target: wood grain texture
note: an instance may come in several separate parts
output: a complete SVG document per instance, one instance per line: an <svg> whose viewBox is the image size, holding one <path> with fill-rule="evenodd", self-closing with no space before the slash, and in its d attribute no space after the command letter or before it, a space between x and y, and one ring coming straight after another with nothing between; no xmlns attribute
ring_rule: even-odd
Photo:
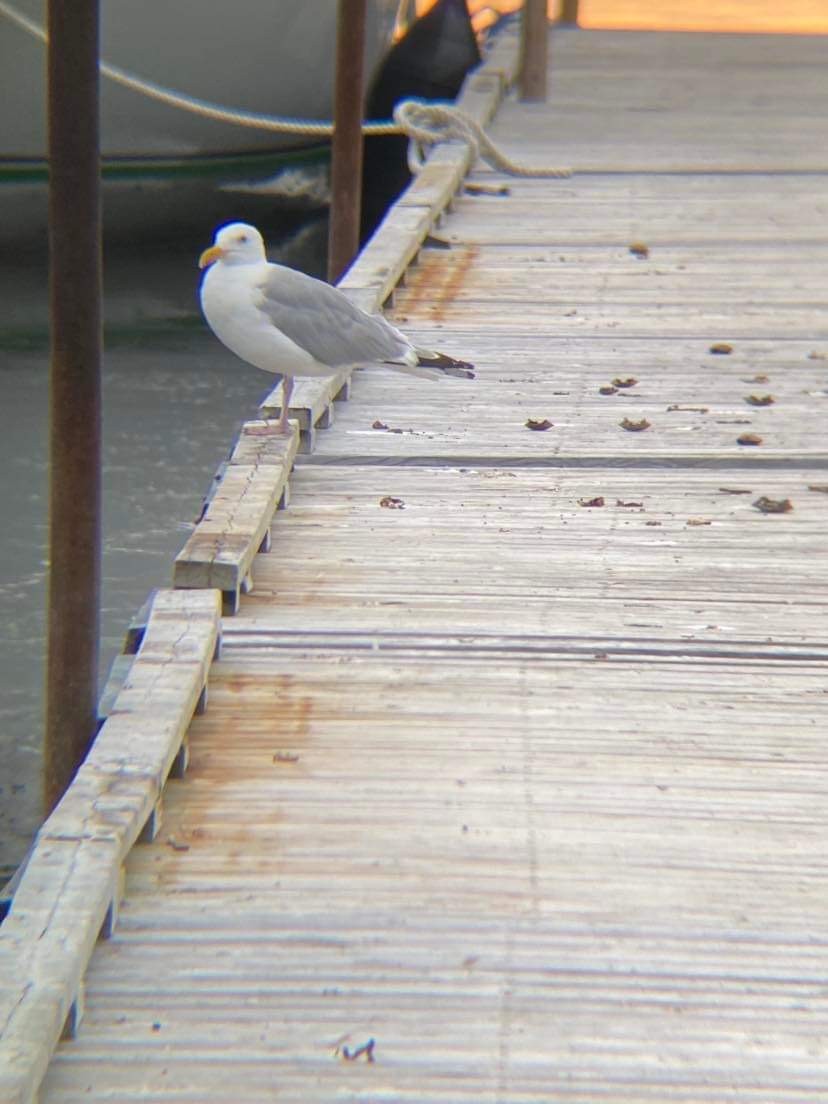
<svg viewBox="0 0 828 1104"><path fill-rule="evenodd" d="M442 143L429 152L422 170L387 213L377 229L337 285L368 314L380 312L417 256L422 244L452 201L470 166L472 152L462 143ZM456 102L457 108L484 128L493 116L507 88L517 75L516 34L508 28L496 41L479 68L467 77ZM316 445L315 420L307 411L330 408L327 382L323 380L309 378L301 381L302 392L293 398L290 411L299 421L303 437L303 452L313 452Z"/></svg>
<svg viewBox="0 0 828 1104"><path fill-rule="evenodd" d="M279 434L271 421L246 422L229 459L220 472L216 485L202 516L175 561L173 579L176 588L215 588L221 590L231 613L237 608L240 590L250 576L252 562L266 538L272 518L286 487L298 448L298 430L294 425L289 434Z"/></svg>
<svg viewBox="0 0 828 1104"><path fill-rule="evenodd" d="M241 441L218 476L217 484L203 517L176 560L173 583L178 587L218 587L225 595L226 608L235 613L243 584L250 582L252 561L265 535L297 450L288 448L283 458L284 478L279 478L269 466L260 471L258 454L252 457L252 466L246 466L252 429L242 430ZM452 199L470 165L470 151L465 147L444 145L435 149L423 170L388 214L339 285L368 313L380 311L442 213ZM295 386L289 414L298 424L300 437L299 452L313 453L317 442L317 428L328 428L333 422L333 400L349 392L350 371L340 371L328 377L300 379ZM489 60L466 82L457 106L483 126L492 116L513 72L514 36L508 33L492 52ZM281 409L282 387L280 382L261 405L265 418L276 417Z"/></svg>
<svg viewBox="0 0 828 1104"><path fill-rule="evenodd" d="M301 378L296 380L291 397L290 418L297 423L299 431L299 441L298 452L309 453L314 450L317 430L331 426L334 416L334 401L348 398L350 385L350 372L340 370L326 377L318 378ZM281 380L265 398L259 408L265 420L279 418L282 405L282 385Z"/></svg>
<svg viewBox="0 0 828 1104"><path fill-rule="evenodd" d="M786 332L760 340L738 336L739 310L723 311L715 324L698 324L697 334L660 333L655 319L649 336L641 333L640 312L623 305L614 314L640 332L634 338L612 333L593 318L576 337L574 324L561 313L551 326L560 333L546 334L515 307L512 327L503 318L499 326L481 309L479 330L473 324L408 327L416 340L473 361L478 376L474 381L401 379L380 372L359 374L355 382L356 401L341 414L338 441L322 440L312 463L335 465L346 452L348 463L371 462L388 464L437 463L470 466L499 459L514 464L603 463L609 467L666 462L780 464L794 456L809 457L817 468L825 463L824 421L828 412L828 374L825 361L809 355L828 346L828 341L789 339ZM625 432L620 425L625 417L650 421L645 432ZM529 418L550 420L553 426L543 433L525 428ZM762 446L747 448L737 442L744 432L762 436ZM732 355L710 354L711 344L731 341ZM600 393L617 379L638 381L611 394ZM747 398L772 395L772 405L754 407ZM375 422L389 430L372 429Z"/></svg>
<svg viewBox="0 0 828 1104"><path fill-rule="evenodd" d="M83 974L102 929L110 935L122 886L121 865L155 806L205 684L208 669L219 639L219 592L188 593L158 591L155 596L141 647L101 730L64 797L42 827L0 932L0 1096L7 1104L29 1104L37 1097L38 1087L67 1021L74 1036L81 1018Z"/></svg>
<svg viewBox="0 0 828 1104"><path fill-rule="evenodd" d="M478 634L576 641L589 621L588 640L615 638L618 647L640 635L673 640L676 647L730 647L730 641L824 645L825 596L818 574L828 559L824 539L828 495L808 489L818 484L825 470L795 467L777 472L760 466L707 469L608 467L604 465L511 468L502 464L476 468L388 467L306 468L297 474L296 499L278 526L278 554L267 558L258 574L258 589L245 604L245 621L227 627L226 633L246 633L251 624L290 634L352 632L370 641L373 633L416 641L418 633L463 637ZM753 505L761 496L792 501L791 513L765 516ZM386 495L402 501L400 510L380 506ZM325 531L336 532L336 541L319 539Z"/></svg>
<svg viewBox="0 0 828 1104"><path fill-rule="evenodd" d="M824 114L823 37L721 34L695 36L679 33L615 32L556 28L550 44L549 102L498 114L490 134L512 156L546 164L551 158L580 172L733 172L780 171L824 172L828 166L828 120Z"/></svg>
<svg viewBox="0 0 828 1104"><path fill-rule="evenodd" d="M42 1085L41 1104L174 1101L196 1104L405 1100L442 1103L814 1104L828 1084L826 801L828 502L828 333L825 329L824 132L828 103L820 40L566 32L552 34L547 107L502 105L492 132L512 157L585 169L568 181L511 180L477 167L471 182L510 191L457 196L395 293L392 319L418 342L476 362L477 379L434 382L369 371L354 376L352 399L293 472L291 505L272 524L273 550L252 564L257 586L224 627L224 652L210 672L210 710L189 726L190 771L168 785L158 837L128 854L126 894L115 934L91 954L82 1031L59 1048ZM367 250L357 293L378 307L410 255L425 207L403 200L388 251ZM422 184L431 196L443 188L442 170Z"/></svg>

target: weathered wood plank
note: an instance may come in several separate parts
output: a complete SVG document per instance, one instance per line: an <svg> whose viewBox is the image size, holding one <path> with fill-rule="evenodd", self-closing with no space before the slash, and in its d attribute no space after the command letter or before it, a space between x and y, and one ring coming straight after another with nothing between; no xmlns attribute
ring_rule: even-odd
<svg viewBox="0 0 828 1104"><path fill-rule="evenodd" d="M43 1084L42 1104L160 1099L325 1102L343 1095L431 1101L605 1101L609 1104L813 1104L828 1080L825 922L826 543L824 260L818 177L789 169L825 161L826 96L819 42L556 33L551 52L550 103L536 111L505 102L493 131L509 154L535 162L597 163L614 171L562 181L509 181L509 196L464 196L431 234L450 248L424 248L396 298L394 320L418 341L476 361L477 379L439 383L365 373L331 433L296 468L291 509L279 518L279 556L262 557L255 591L226 629L224 658L211 671L211 710L191 724L192 761L185 786L168 787L157 838L128 855L127 903L114 942L98 944L90 965L84 1031L59 1050ZM371 253L370 279L351 293L375 310L423 205L406 201L393 250ZM705 163L776 170L744 176L627 172L638 163L660 170ZM429 204L451 178L440 170L420 185ZM624 415L652 423L636 434L618 426ZM766 515L755 505L765 497L793 508ZM629 254L633 234L651 248L644 260ZM477 168L473 181L499 185L505 177ZM762 446L737 446L743 431L760 433ZM553 422L544 432L527 429L527 417Z"/></svg>
<svg viewBox="0 0 828 1104"><path fill-rule="evenodd" d="M216 588L222 591L226 607L231 613L237 610L241 589L248 584L254 559L265 541L273 515L282 499L298 448L298 432L295 428L288 436L277 433L272 422L247 422L202 516L175 561L173 580L176 588Z"/></svg>
<svg viewBox="0 0 828 1104"><path fill-rule="evenodd" d="M103 926L111 928L121 888L120 866L155 805L207 680L207 673L219 640L219 592L185 593L158 591L155 595L143 641L110 714L66 794L41 829L0 932L0 1097L9 1104L32 1104L51 1055L68 1022L74 1033L81 1015L81 983L89 958Z"/></svg>
<svg viewBox="0 0 828 1104"><path fill-rule="evenodd" d="M645 302L636 310L625 310L625 301L584 303L577 294L557 302L538 302L528 290L518 324L508 313L494 314L483 300L435 303L426 314L438 324L438 328L477 329L481 332L536 334L543 331L551 337L575 336L592 330L597 336L670 338L692 336L702 339L709 332L713 342L721 332L741 340L773 337L803 340L810 338L816 343L828 342L828 327L807 303L792 305L786 310L765 308L756 299L734 304L741 310L732 313L716 302L688 303L686 311L680 302ZM401 318L410 318L401 304Z"/></svg>
<svg viewBox="0 0 828 1104"><path fill-rule="evenodd" d="M115 657L112 663L102 692L98 702L98 720L101 724L111 713L117 698L128 678L131 670L134 658L134 653L125 653Z"/></svg>
<svg viewBox="0 0 828 1104"><path fill-rule="evenodd" d="M821 303L823 273L828 261L828 246L812 242L805 253L800 246L776 243L765 246L733 242L721 247L650 244L650 256L640 261L629 252L636 239L631 237L620 244L552 246L459 245L446 250L426 248L394 300L398 319L421 305L423 312L437 308L449 295L459 303L496 298L505 304L526 300L547 303L552 310L559 302L577 306L595 301L613 303L718 304L738 312L743 304L763 302L772 307L779 303L801 307ZM750 271L750 284L737 277Z"/></svg>
<svg viewBox="0 0 828 1104"><path fill-rule="evenodd" d="M9 1104L31 1104L36 1100L40 1082L80 993L81 980L117 886L118 852L113 840L45 838L37 843L0 934L0 1097Z"/></svg>
<svg viewBox="0 0 828 1104"><path fill-rule="evenodd" d="M449 206L470 166L471 154L465 145L453 143L439 145L430 152L422 170L387 214L338 285L356 304L369 313L381 311L445 209ZM485 127L492 118L509 84L516 75L515 35L503 34L480 68L467 77L457 101L458 108ZM302 381L301 403L294 394L290 410L300 421L304 443L303 452L311 452L317 442L312 430L316 423L306 412L319 408L330 409L324 380L308 379ZM274 394L264 405L278 404Z"/></svg>
<svg viewBox="0 0 828 1104"><path fill-rule="evenodd" d="M656 459L726 465L779 463L794 455L825 463L826 451L823 427L828 400L825 361L809 357L819 342L739 339L729 329L729 315L704 338L624 338L620 335L524 334L446 330L409 329L415 339L475 362L477 379L432 381L365 373L360 382L360 401L342 414L337 441L322 441L313 463L336 463L345 455L348 462L490 464L499 459L516 463L559 465L568 460L590 461L599 466L652 463ZM710 354L710 346L717 341L733 341L731 355ZM526 428L527 419L550 420L553 426L541 433ZM620 424L626 419L651 423L643 432L628 432ZM748 432L763 438L758 446L740 445L738 439ZM601 388L613 388L613 380L638 381L602 395ZM771 395L773 403L757 407L747 400Z"/></svg>
<svg viewBox="0 0 828 1104"><path fill-rule="evenodd" d="M547 159L552 148L555 161L581 171L704 172L775 170L825 171L828 166L820 37L659 34L657 38L645 32L582 31L558 27L553 30L550 47L549 102L499 114L491 129L491 137L516 159ZM756 90L772 74L772 96Z"/></svg>
<svg viewBox="0 0 828 1104"><path fill-rule="evenodd" d="M663 245L716 243L721 250L734 242L760 242L782 238L791 243L826 242L826 234L821 231L821 198L802 195L794 207L785 206L781 197L778 211L750 194L717 204L711 198L697 203L679 203L681 188L675 189L672 210L655 210L650 199L641 204L628 201L629 182L619 179L615 204L608 195L606 211L589 202L574 206L570 195L547 196L548 216L540 226L532 221L538 205L527 195L524 212L506 207L495 197L472 196L456 199L457 217L452 219L451 230L442 230L439 236L450 243L462 243L468 246L487 244L547 245L560 248L575 244L591 245L609 243L624 246L641 239L653 249Z"/></svg>
<svg viewBox="0 0 828 1104"><path fill-rule="evenodd" d="M333 422L335 401L348 399L350 389L350 372L339 371L323 378L300 378L295 381L289 411L290 418L299 424L299 453L311 453L315 446L317 428L329 428ZM282 384L280 381L261 404L260 409L265 419L279 418L282 405ZM243 462L241 452L237 462Z"/></svg>
<svg viewBox="0 0 828 1104"><path fill-rule="evenodd" d="M214 681L216 709L199 724L199 755L188 795L171 794L165 831L175 842L136 853L131 863L132 913L115 958L102 947L90 983L97 1017L46 1081L49 1101L81 1091L86 1061L116 1084L129 1084L139 1054L144 1091L195 1084L209 1101L231 1091L220 1073L197 1068L198 1040L206 1029L218 1066L244 1072L250 1100L273 1088L321 1100L336 1092L352 1069L335 1061L337 1041L353 1048L373 1037L384 1082L425 1099L489 1100L501 1078L542 1100L571 1081L614 1100L634 1100L729 1099L727 1086L749 1084L758 1100L806 1099L824 1064L811 1046L827 1015L814 976L822 955L813 935L821 923L820 865L825 811L812 779L823 755L818 728L804 725L811 709L825 710L817 666L775 668L761 661L642 668L621 658L565 660L538 666L499 650L483 663L429 654L263 649L253 657L231 643ZM732 695L717 683L725 669L741 683L739 747L732 742ZM243 748L229 748L219 711L239 714L244 701ZM184 940L211 964L198 973L180 952ZM504 1067L485 1058L505 1037L513 1048ZM614 1009L612 1035L595 1029L600 1008ZM653 1047L669 1076L649 1081ZM159 908L154 886L181 886ZM220 886L229 905L218 918L211 905ZM356 1065L353 1076L369 1091L371 1070ZM784 826L795 826L797 849L791 853ZM716 1061L694 1062L694 1044ZM761 1057L749 1044L758 1031L763 1039ZM278 716L273 711L273 685L281 689ZM507 985L511 1020L501 1020ZM224 812L213 800L224 789Z"/></svg>
<svg viewBox="0 0 828 1104"><path fill-rule="evenodd" d="M823 534L828 508L828 495L808 488L827 483L825 469L628 468L623 465L516 469L501 464L476 468L307 467L297 474L297 503L280 525L281 556L266 563L244 624L227 628L250 649L276 632L283 647L325 648L326 633L357 654L373 644L390 655L426 647L443 654L438 639L448 626L447 650L497 649L500 634L513 637L517 653L582 647L588 652L650 649L654 656L669 648L713 655L800 645L815 656L824 655L827 596L813 581L828 564ZM753 504L762 497L792 502L792 512L765 516ZM336 530L336 545L313 539L323 525ZM381 507L384 495L401 501L402 509ZM383 564L378 569L371 550L383 549ZM427 560L421 534L428 531Z"/></svg>
<svg viewBox="0 0 828 1104"><path fill-rule="evenodd" d="M368 289L373 291L373 311L379 310L385 300L389 297L436 221L438 212L430 207L418 204L410 206L393 206L378 230L361 252L359 257L341 282L342 289L349 292L352 287L359 292L358 305L367 310L372 304L365 296Z"/></svg>

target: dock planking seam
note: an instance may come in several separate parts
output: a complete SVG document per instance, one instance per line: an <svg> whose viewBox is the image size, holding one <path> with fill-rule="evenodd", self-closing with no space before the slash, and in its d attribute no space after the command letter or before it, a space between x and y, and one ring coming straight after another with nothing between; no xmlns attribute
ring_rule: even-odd
<svg viewBox="0 0 828 1104"><path fill-rule="evenodd" d="M296 382L288 416L297 423L298 439L284 451L282 477L267 469L263 472L258 457L246 475L240 470L247 455L241 451L254 423L247 423L229 460L220 467L196 528L176 558L173 582L176 588L215 587L223 592L225 613L237 612L241 593L253 588L251 569L256 552L267 549L270 522L281 495L287 493L287 481L295 456L313 454L318 429L330 427L334 419L334 404L349 397L352 371L343 370L322 378L302 378ZM430 153L422 170L388 214L338 286L359 306L370 313L381 310L446 208L450 205L470 167L471 150L457 143L440 145ZM517 73L513 35L505 35L496 45L481 68L467 78L456 105L483 126L492 118L506 89ZM265 424L281 412L282 386L280 381L260 405ZM248 509L246 500L258 500ZM129 666L123 661L121 673Z"/></svg>
<svg viewBox="0 0 828 1104"><path fill-rule="evenodd" d="M232 659L235 652L359 652L408 656L418 660L425 654L475 660L482 658L531 657L557 659L576 658L653 659L711 660L786 663L826 663L828 659L828 642L814 641L804 645L768 638L719 640L698 636L693 639L643 636L620 638L608 635L576 636L568 634L530 635L506 632L494 634L465 631L449 634L411 631L403 634L382 628L372 632L290 630L261 627L228 634L225 641L226 658Z"/></svg>
<svg viewBox="0 0 828 1104"><path fill-rule="evenodd" d="M527 643L518 639L512 642L491 643L469 642L467 633L454 642L420 640L400 641L387 633L379 632L364 640L310 639L304 634L263 634L254 641L234 640L227 653L231 659L233 651L270 654L293 651L312 652L361 652L381 657L392 655L396 658L410 657L418 661L429 655L476 663L485 657L494 660L520 659L547 660L557 662L594 658L618 660L680 661L684 664L697 661L747 664L762 663L810 663L824 665L828 662L828 644L820 648L800 648L768 642L738 647L728 644L693 642L688 644L663 642L659 647L633 642L622 645L613 640L597 640L592 644Z"/></svg>
<svg viewBox="0 0 828 1104"><path fill-rule="evenodd" d="M517 454L499 457L472 454L407 456L343 455L316 455L303 459L302 467L405 468L431 468L440 470L485 469L569 469L578 470L593 469L612 472L662 470L692 470L760 472L764 471L797 472L806 467L817 472L828 470L828 457L813 455L789 457L777 453L758 456L715 454L702 451L698 454L627 456L597 454L580 456L564 455L534 456Z"/></svg>
<svg viewBox="0 0 828 1104"><path fill-rule="evenodd" d="M130 860L130 916L113 956L102 948L93 974L89 1030L59 1057L44 1090L49 1100L196 1094L200 1102L288 1096L310 1101L375 1090L419 1099L479 1102L494 1097L632 1100L815 1100L825 1082L822 912L824 813L821 663L638 662L596 655L621 621L639 644L662 621L667 644L715 619L730 648L774 636L776 648L820 647L820 496L775 519L752 514L747 499L728 529L720 501L714 525L679 543L674 532L717 488L687 497L703 479L652 455L646 465L674 484L671 501L649 481L672 531L653 542L637 514L632 535L617 528L612 507L564 529L594 473L557 477L517 473L523 492L500 495L507 517L494 524L493 472L474 477L401 473L366 473L297 471L298 508L282 519L282 556L263 558L258 592L228 628L227 658L211 681L215 708L198 725L199 763L189 786L170 795L168 834L185 845L135 849ZM240 645L251 617L283 642L292 627L446 625L448 607L452 634L464 625L570 630L590 648L564 664L512 660L465 664L453 653L397 655L380 655L281 649L253 653ZM427 401L403 386L375 412L364 399L320 445L335 452L364 432L391 447L419 439L371 434L372 418L437 433L432 451L448 452L443 426L423 414ZM587 424L579 450L607 461L606 485L645 483L635 466L594 435L595 402L573 416ZM377 1067L343 1065L339 1047L356 1048L377 1039ZM534 461L552 442L519 429L507 442ZM379 496L403 495L407 510L379 510ZM675 566L675 545L694 555L686 571ZM484 445L494 420L484 421L474 445ZM723 465L711 456L698 470L719 473ZM790 493L781 475L765 492ZM754 542L733 526L749 522ZM555 468L582 467L558 456Z"/></svg>
<svg viewBox="0 0 828 1104"><path fill-rule="evenodd" d="M87 756L57 807L41 827L0 931L0 1094L4 1104L33 1104L52 1054L61 1038L76 1033L83 1011L83 977L97 939L113 933L123 886L122 863L148 823L153 823L168 774L180 755L192 715L203 700L210 665L220 643L220 594L215 590L193 592L161 590L154 595L145 630L130 669Z"/></svg>

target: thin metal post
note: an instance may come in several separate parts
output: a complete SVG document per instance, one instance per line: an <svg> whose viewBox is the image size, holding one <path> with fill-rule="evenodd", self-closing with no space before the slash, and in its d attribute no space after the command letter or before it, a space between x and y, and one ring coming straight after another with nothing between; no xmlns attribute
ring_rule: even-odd
<svg viewBox="0 0 828 1104"><path fill-rule="evenodd" d="M99 648L101 496L101 297L98 56L99 52L99 0L48 0L49 215L51 342L50 408L50 556L43 796L47 815L60 798L95 736Z"/></svg>
<svg viewBox="0 0 828 1104"><path fill-rule="evenodd" d="M362 128L365 75L364 64L367 0L339 0L338 7L334 122L335 126L332 149L331 197L328 249L328 279L335 283L348 267L358 250L359 242L363 150Z"/></svg>
<svg viewBox="0 0 828 1104"><path fill-rule="evenodd" d="M579 21L579 0L561 0L561 9L559 19L560 24L577 26Z"/></svg>
<svg viewBox="0 0 828 1104"><path fill-rule="evenodd" d="M547 69L548 34L546 0L524 0L521 33L521 100L525 102L537 102L546 100L547 88L546 77Z"/></svg>

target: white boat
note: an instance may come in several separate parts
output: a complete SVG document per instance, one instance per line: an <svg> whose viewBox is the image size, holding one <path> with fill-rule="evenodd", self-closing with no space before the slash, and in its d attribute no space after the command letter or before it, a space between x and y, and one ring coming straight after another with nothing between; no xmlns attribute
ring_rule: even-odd
<svg viewBox="0 0 828 1104"><path fill-rule="evenodd" d="M333 0L133 0L101 0L101 60L153 84L234 110L323 121L331 118L337 5ZM107 194L120 184L122 191L154 189L172 182L214 186L216 181L261 180L296 160L296 151L318 148L323 139L280 134L228 124L157 100L146 93L123 86L101 73L101 146ZM45 26L46 0L0 0L0 62L6 93L0 106L0 238L36 217L45 227L42 193L46 178L46 46L32 31L31 25ZM369 0L366 42L367 74L375 71L391 42L401 0Z"/></svg>

